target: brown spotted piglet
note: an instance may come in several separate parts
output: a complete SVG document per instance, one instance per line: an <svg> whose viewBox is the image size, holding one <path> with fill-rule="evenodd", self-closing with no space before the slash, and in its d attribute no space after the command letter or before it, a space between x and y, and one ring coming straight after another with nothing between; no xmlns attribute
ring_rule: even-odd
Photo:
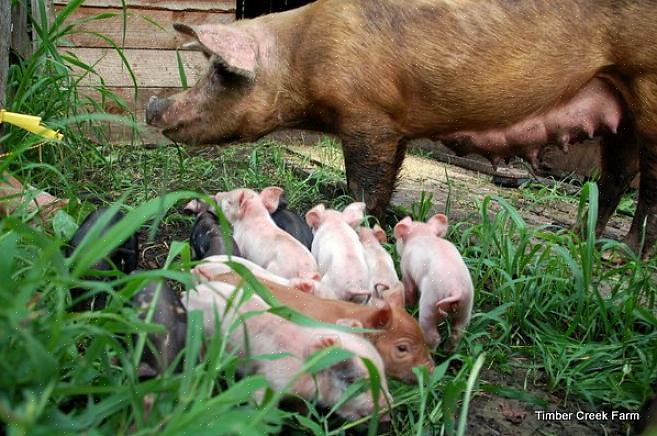
<svg viewBox="0 0 657 436"><path fill-rule="evenodd" d="M256 270L251 270L258 279L280 303L304 314L316 320L328 323L336 323L346 319L356 320L365 328L377 330L364 335L373 343L383 359L386 375L413 385L417 380L412 368L423 365L430 373L433 369L434 365L418 322L404 309L404 296L401 282L392 289L383 292L382 299L374 298L369 306L333 299L324 299L308 293L300 292L298 286L287 285L274 277L265 277ZM209 262L198 266L192 271L203 280L216 281L237 285L242 284L242 278L231 270L229 266L220 262ZM206 260L219 259L218 256Z"/></svg>

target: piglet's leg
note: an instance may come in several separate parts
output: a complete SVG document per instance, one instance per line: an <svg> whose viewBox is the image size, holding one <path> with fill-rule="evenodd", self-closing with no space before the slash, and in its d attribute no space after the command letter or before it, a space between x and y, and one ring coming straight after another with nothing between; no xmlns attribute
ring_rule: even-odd
<svg viewBox="0 0 657 436"><path fill-rule="evenodd" d="M426 307L420 303L419 319L419 323L425 337L425 341L430 348L436 348L441 342L441 337L436 326L445 318L445 313L430 306Z"/></svg>
<svg viewBox="0 0 657 436"><path fill-rule="evenodd" d="M407 306L411 306L415 305L416 301L416 286L412 279L407 275L403 275L402 281L404 288L405 303Z"/></svg>
<svg viewBox="0 0 657 436"><path fill-rule="evenodd" d="M445 351L451 352L455 350L462 337L467 326L470 320L470 310L466 310L465 308L461 308L452 316L452 321L450 337L445 346Z"/></svg>

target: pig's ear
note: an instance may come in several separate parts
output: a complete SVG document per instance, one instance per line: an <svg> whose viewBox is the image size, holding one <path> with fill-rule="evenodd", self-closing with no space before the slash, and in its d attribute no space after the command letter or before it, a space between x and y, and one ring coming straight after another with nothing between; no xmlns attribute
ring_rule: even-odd
<svg viewBox="0 0 657 436"><path fill-rule="evenodd" d="M372 229L373 233L377 240L381 243L386 243L387 241L387 237L385 231L377 224Z"/></svg>
<svg viewBox="0 0 657 436"><path fill-rule="evenodd" d="M443 237L447 234L448 228L448 219L446 215L439 213L430 218L427 222L428 225L430 225L434 233L439 237Z"/></svg>
<svg viewBox="0 0 657 436"><path fill-rule="evenodd" d="M412 224L412 220L410 217L406 217L398 223L394 228L393 232L396 239L400 240L404 240L408 235L410 231Z"/></svg>
<svg viewBox="0 0 657 436"><path fill-rule="evenodd" d="M249 198L247 194L243 189L239 194L237 198L238 208L240 217L244 217L248 206L248 202Z"/></svg>
<svg viewBox="0 0 657 436"><path fill-rule="evenodd" d="M404 308L405 304L404 293L404 288L402 283L398 282L397 284L390 289L384 292L383 295L384 300L393 307Z"/></svg>
<svg viewBox="0 0 657 436"><path fill-rule="evenodd" d="M334 346L341 347L341 342L338 336L323 336L316 339L306 350L305 357L307 357L312 354L319 351L329 347Z"/></svg>
<svg viewBox="0 0 657 436"><path fill-rule="evenodd" d="M307 224L312 228L317 229L320 225L323 213L324 213L325 207L323 204L319 204L307 212L305 216Z"/></svg>
<svg viewBox="0 0 657 436"><path fill-rule="evenodd" d="M209 205L199 200L195 199L187 203L184 208L182 212L189 214L200 214L210 209Z"/></svg>
<svg viewBox="0 0 657 436"><path fill-rule="evenodd" d="M343 212L343 217L347 224L354 228L360 224L363 219L366 206L365 203L359 202L355 202L346 207Z"/></svg>
<svg viewBox="0 0 657 436"><path fill-rule="evenodd" d="M211 25L190 26L180 23L174 23L173 27L177 31L194 38L206 54L216 55L224 68L229 72L251 79L255 78L257 63L257 42L247 33L234 26L217 24Z"/></svg>
<svg viewBox="0 0 657 436"><path fill-rule="evenodd" d="M284 192L283 188L277 187L267 187L260 193L260 197L267 210L270 214L274 213L279 207L279 201L281 196Z"/></svg>
<svg viewBox="0 0 657 436"><path fill-rule="evenodd" d="M371 328L378 329L389 329L391 326L393 316L391 306L389 303L385 302L378 307L376 312L372 316L370 321L371 325Z"/></svg>

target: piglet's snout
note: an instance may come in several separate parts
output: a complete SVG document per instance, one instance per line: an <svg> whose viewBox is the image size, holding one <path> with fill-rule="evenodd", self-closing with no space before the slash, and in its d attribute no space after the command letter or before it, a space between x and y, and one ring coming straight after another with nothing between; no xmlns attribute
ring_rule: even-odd
<svg viewBox="0 0 657 436"><path fill-rule="evenodd" d="M171 105L171 100L167 99L160 99L152 95L149 100L146 107L145 116L145 120L147 124L152 125L158 127L164 127L162 124L163 119L162 115L167 109Z"/></svg>

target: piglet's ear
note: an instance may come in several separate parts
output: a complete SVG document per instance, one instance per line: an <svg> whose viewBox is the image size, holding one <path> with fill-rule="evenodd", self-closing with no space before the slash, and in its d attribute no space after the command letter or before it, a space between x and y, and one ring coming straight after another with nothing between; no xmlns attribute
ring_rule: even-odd
<svg viewBox="0 0 657 436"><path fill-rule="evenodd" d="M199 200L195 199L187 203L184 208L182 212L189 214L200 214L205 212L209 210L209 205Z"/></svg>
<svg viewBox="0 0 657 436"><path fill-rule="evenodd" d="M384 300L393 307L400 308L404 308L405 303L404 292L404 287L402 282L399 282L390 289L384 292L383 295Z"/></svg>
<svg viewBox="0 0 657 436"><path fill-rule="evenodd" d="M216 56L221 65L229 72L253 80L256 74L258 45L256 41L246 32L232 25L210 24L206 25L190 26L180 23L174 23L173 27L177 31L195 39L196 44L187 45L187 47L198 47L206 54Z"/></svg>
<svg viewBox="0 0 657 436"><path fill-rule="evenodd" d="M318 338L306 349L306 357L314 353L330 347L333 346L341 347L341 343L340 339L336 336L323 336Z"/></svg>
<svg viewBox="0 0 657 436"><path fill-rule="evenodd" d="M386 243L387 241L387 237L385 231L377 224L373 227L372 231L377 240L381 243Z"/></svg>
<svg viewBox="0 0 657 436"><path fill-rule="evenodd" d="M391 307L389 303L378 300L377 306L377 310L368 321L368 327L376 329L389 329L391 326L393 316Z"/></svg>
<svg viewBox="0 0 657 436"><path fill-rule="evenodd" d="M359 202L355 202L346 207L343 212L343 217L347 224L354 228L360 224L364 218L364 214L366 206L365 203Z"/></svg>
<svg viewBox="0 0 657 436"><path fill-rule="evenodd" d="M410 231L411 227L413 223L411 217L406 217L398 223L394 228L393 232L396 239L400 240L404 240L408 235Z"/></svg>
<svg viewBox="0 0 657 436"><path fill-rule="evenodd" d="M433 231L436 236L441 237L446 236L448 229L448 219L446 215L439 213L430 218L427 222L428 225L430 225Z"/></svg>
<svg viewBox="0 0 657 436"><path fill-rule="evenodd" d="M280 198L284 191L281 187L267 187L260 193L260 197L267 210L270 214L274 213L278 208Z"/></svg>
<svg viewBox="0 0 657 436"><path fill-rule="evenodd" d="M239 213L240 218L245 216L248 205L248 200L249 200L248 196L246 192L242 190L239 194L237 198Z"/></svg>
<svg viewBox="0 0 657 436"><path fill-rule="evenodd" d="M312 228L316 230L321 223L322 217L325 210L325 206L323 204L319 204L307 212L305 216L307 224Z"/></svg>

